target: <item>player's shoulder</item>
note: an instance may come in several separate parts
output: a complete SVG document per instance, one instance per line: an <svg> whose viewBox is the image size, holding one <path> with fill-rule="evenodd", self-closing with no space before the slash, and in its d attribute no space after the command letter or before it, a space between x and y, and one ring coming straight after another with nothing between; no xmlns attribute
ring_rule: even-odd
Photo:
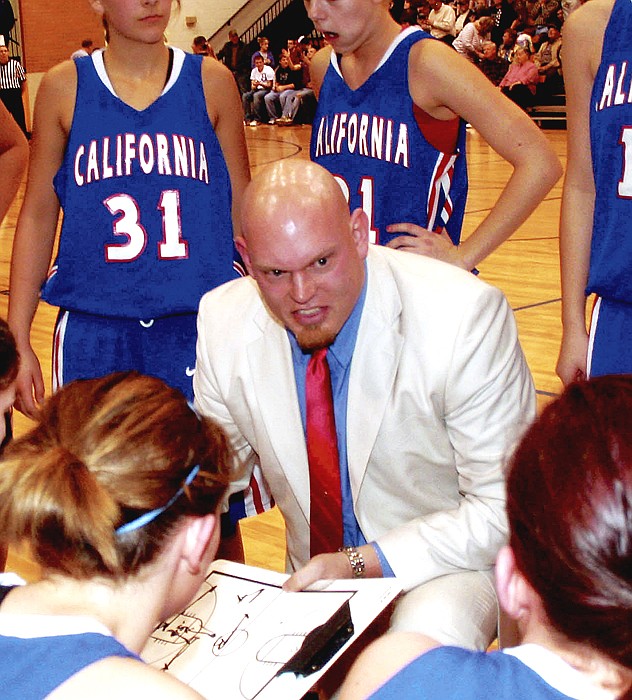
<svg viewBox="0 0 632 700"><path fill-rule="evenodd" d="M331 61L331 56L333 50L331 46L326 46L321 49L312 57L309 68L311 81L315 85L317 93L323 81Z"/></svg>
<svg viewBox="0 0 632 700"><path fill-rule="evenodd" d="M66 102L70 102L74 105L76 95L78 79L76 63L72 60L68 59L52 67L46 72L41 81L38 91L38 101L46 104L47 109L54 109L58 104L61 109Z"/></svg>
<svg viewBox="0 0 632 700"><path fill-rule="evenodd" d="M210 87L214 91L219 90L221 86L227 87L233 85L230 81L234 80L231 71L222 63L216 59L211 57L202 57L201 66L201 70L202 78L205 89ZM216 96L222 92L216 93Z"/></svg>
<svg viewBox="0 0 632 700"><path fill-rule="evenodd" d="M603 35L613 10L616 0L593 0L585 3L570 14L564 25L564 39L568 42L577 40L582 41L591 40L599 35Z"/></svg>
<svg viewBox="0 0 632 700"><path fill-rule="evenodd" d="M201 696L193 690L174 677L135 659L118 657L108 657L86 667L69 679L51 695L60 700L88 695L96 700L114 697L130 697L137 696L139 692L160 700L170 698L181 700L200 700Z"/></svg>

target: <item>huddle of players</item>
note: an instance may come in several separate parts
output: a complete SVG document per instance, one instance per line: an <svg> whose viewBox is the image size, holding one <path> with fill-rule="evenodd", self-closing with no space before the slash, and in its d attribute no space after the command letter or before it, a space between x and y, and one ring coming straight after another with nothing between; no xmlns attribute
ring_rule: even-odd
<svg viewBox="0 0 632 700"><path fill-rule="evenodd" d="M33 416L44 393L39 363L30 346L30 326L43 284L43 298L61 308L55 331L54 372L59 385L78 378L132 368L160 377L192 399L191 377L195 366L195 325L199 299L205 291L233 278L232 236L240 241L241 199L249 175L238 93L230 73L216 62L166 47L162 39L170 15L170 2L158 0L151 19L137 24L122 13L119 0L99 2L110 36L107 50L52 68L42 83L35 112L35 138L26 196L15 237L9 317L21 357L16 404ZM370 241L440 259L471 271L524 221L560 175L560 165L543 135L520 110L507 101L466 61L416 27L404 31L390 18L387 2L306 0L309 15L330 46L312 59L312 76L319 98L312 136L311 157L333 174L352 210L365 213ZM497 203L466 240L459 241L467 189L464 121L469 122L515 168ZM136 157L98 167L92 151L94 143L111 154L135 152ZM59 252L51 273L47 274L60 207L65 210ZM142 67L144 76L141 84L129 82ZM73 176L83 162L85 179ZM249 267L257 259L246 246ZM121 195L119 177L126 178L125 193ZM293 197L278 184L279 197ZM192 177L192 171L209 173L207 178ZM105 105L109 119L99 118Z"/></svg>

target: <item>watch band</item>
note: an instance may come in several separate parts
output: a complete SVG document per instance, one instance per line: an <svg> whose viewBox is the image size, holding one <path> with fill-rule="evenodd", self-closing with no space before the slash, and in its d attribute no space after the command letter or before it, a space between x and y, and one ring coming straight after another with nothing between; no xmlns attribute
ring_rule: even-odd
<svg viewBox="0 0 632 700"><path fill-rule="evenodd" d="M362 555L357 548L351 546L341 547L339 551L344 553L348 558L353 574L353 578L363 578L365 575L365 563Z"/></svg>

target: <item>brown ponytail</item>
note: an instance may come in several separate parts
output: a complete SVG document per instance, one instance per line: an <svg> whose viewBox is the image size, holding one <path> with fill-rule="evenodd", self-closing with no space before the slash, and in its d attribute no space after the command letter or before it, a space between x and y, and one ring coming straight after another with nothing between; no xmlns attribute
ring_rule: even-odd
<svg viewBox="0 0 632 700"><path fill-rule="evenodd" d="M228 484L229 452L224 434L210 419L199 419L181 394L159 380L134 373L117 373L104 378L71 383L52 396L43 408L38 426L8 447L0 464L0 533L7 544L28 543L35 559L43 568L79 578L101 575L120 577L133 572L154 557L174 525L185 515L195 516L215 512ZM201 465L196 477L174 504L145 526L118 537L115 529L145 512L164 507L180 488L195 465Z"/></svg>

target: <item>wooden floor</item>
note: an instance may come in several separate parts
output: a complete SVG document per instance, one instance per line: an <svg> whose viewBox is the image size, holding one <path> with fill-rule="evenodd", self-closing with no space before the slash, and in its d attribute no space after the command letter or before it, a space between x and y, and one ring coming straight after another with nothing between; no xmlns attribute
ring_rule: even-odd
<svg viewBox="0 0 632 700"><path fill-rule="evenodd" d="M554 371L561 334L558 241L558 226L561 192L561 180L525 224L498 250L479 266L481 278L503 290L516 314L521 342L536 385L540 408L561 390L561 384ZM498 156L474 130L468 130L467 146L470 187L463 234L465 239L494 204L511 171L510 166ZM250 160L253 174L270 162L289 157L309 158L309 141L311 130L310 126L277 127L265 125L246 129ZM248 563L282 571L284 564L283 525L279 513L275 510L246 522L242 526ZM24 190L24 183L11 210L0 228L0 314L6 317L9 264L13 234ZM42 363L45 380L50 388L50 362L52 329L56 311L42 302L36 315L32 335L32 343ZM11 552L7 569L17 571L29 579L36 575L36 571L26 559ZM553 130L545 133L565 166L566 131ZM29 421L16 413L15 430L18 435L28 428Z"/></svg>

